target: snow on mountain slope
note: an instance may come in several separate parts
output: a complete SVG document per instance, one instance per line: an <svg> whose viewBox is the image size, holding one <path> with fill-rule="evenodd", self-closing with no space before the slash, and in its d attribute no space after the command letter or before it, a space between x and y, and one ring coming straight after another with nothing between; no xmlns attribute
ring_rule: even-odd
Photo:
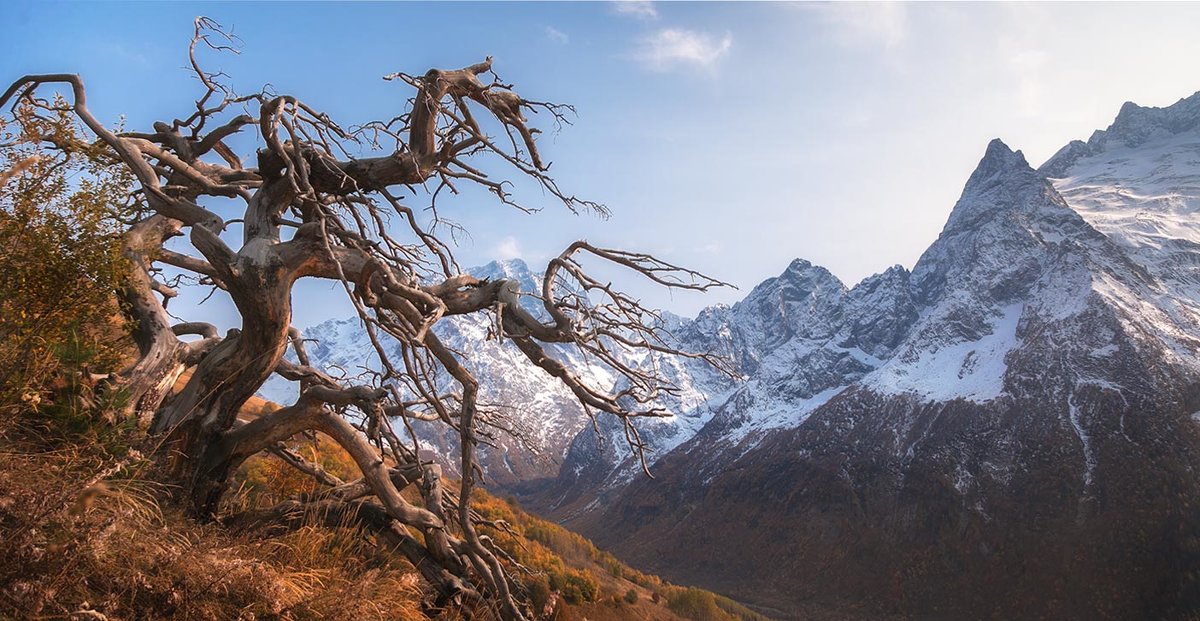
<svg viewBox="0 0 1200 621"><path fill-rule="evenodd" d="M741 458L751 459L770 437L831 422L847 403L905 403L909 409L961 402L1000 411L1031 399L1045 410L1043 424L1068 435L1077 458L1071 466L1092 494L1105 445L1095 438L1101 418L1096 402L1147 393L1166 376L1200 373L1200 94L1163 110L1126 105L1110 128L1066 147L1037 171L999 140L990 144L938 237L910 272L899 265L848 288L825 269L799 259L732 306L714 306L690 320L663 314L680 348L724 354L747 380L737 383L696 361L632 356L631 361L655 367L682 387L680 397L663 400L669 416L638 421L652 468L672 455L705 454L689 471L703 481ZM618 420L601 416L598 435L566 390L532 367L509 345L484 340L489 319L481 316L443 321L438 333L478 370L486 399L503 407L541 454L504 440L499 451L485 451L484 463L493 481L523 488L541 507L579 516L595 510L640 478L641 464L629 450ZM368 346L355 318L314 327L314 358L324 366L356 364ZM894 420L887 452L912 458L933 431L913 410ZM524 291L538 291L538 277L519 261L493 263L473 272L482 277L518 279ZM555 354L602 385L612 384L613 376L564 347ZM1011 477L1017 464L996 456L975 460L995 478ZM982 474L958 466L955 489L968 490ZM430 434L431 446L444 455L454 454L456 438ZM530 297L529 309L540 314L539 301Z"/></svg>
<svg viewBox="0 0 1200 621"><path fill-rule="evenodd" d="M1165 108L1144 108L1128 102L1109 129L1095 132L1088 142L1073 141L1039 169L1054 179L1054 185L1076 211L1125 250L1130 258L1151 273L1163 286L1151 302L1190 335L1200 335L1200 92Z"/></svg>
<svg viewBox="0 0 1200 621"><path fill-rule="evenodd" d="M797 258L778 276L764 281L733 307L717 306L702 311L695 320L677 319L671 329L683 350L715 352L731 361L738 372L751 378L748 382L732 382L704 365L689 365L684 369L705 391L689 406L669 418L638 421L639 428L649 447L646 456L649 466L715 423L713 419L730 410L726 403L738 401L737 424L727 418L722 424L740 439L772 429L793 426L801 420L801 408L811 409L880 362L866 351L885 351L894 337L896 318L881 318L864 303L868 297L885 312L899 308L902 322L906 305L892 299L904 296L907 272L900 268L869 280L856 297L828 270ZM621 441L621 429L615 420L600 420L600 435L586 429L573 440L558 480L541 492L545 504L563 508L581 501L589 505L642 475L641 461Z"/></svg>
<svg viewBox="0 0 1200 621"><path fill-rule="evenodd" d="M565 441L580 431L586 423L586 417L573 395L545 372L529 364L521 352L510 343L487 338L494 317L485 314L449 318L437 324L435 331L448 346L462 354L481 383L481 403L499 411L509 425L528 440L528 445L494 430L500 449L482 448L480 458L490 479L501 483L552 475L561 461ZM325 322L305 331L303 336L312 342L308 348L314 365L332 372L353 375L361 371L361 364L378 369L378 358L357 316ZM414 427L430 451L448 467L453 467L458 449L457 437L438 425L415 421ZM540 290L540 282L522 261L514 260L489 264L471 271L476 277L515 279L526 292ZM553 345L553 353L577 369L581 369L587 379L602 385L611 384L614 379L598 366L582 364L577 350ZM297 385L275 376L261 391L264 397L288 404L296 398ZM545 313L537 299L528 298L522 302L532 313ZM399 347L384 337L385 346Z"/></svg>
<svg viewBox="0 0 1200 621"><path fill-rule="evenodd" d="M592 484L602 497L555 488L540 506L639 566L718 589L798 617L846 618L873 613L922 618L1184 618L1200 604L1185 576L1200 569L1193 545L1199 540L1200 432L1193 415L1200 407L1200 333L1197 321L1195 213L1200 190L1195 134L1200 124L1200 94L1164 110L1126 106L1110 129L1065 148L1039 171L998 140L990 144L941 233L911 271L896 268L854 286L789 287L791 282L815 283L823 270L804 263L765 283L740 304L703 313L683 331L694 342L719 343L736 355L750 379L725 398L711 400L709 422L654 463L655 480L638 477L615 487L592 469L607 466L577 438L564 465L565 481L576 488ZM805 325L771 326L801 316Z"/></svg>
<svg viewBox="0 0 1200 621"><path fill-rule="evenodd" d="M488 337L495 318L487 313L446 318L433 328L447 346L458 352L480 382L481 404L498 413L519 438L492 428L496 448L482 446L479 458L490 481L503 486L555 476L571 440L586 428L590 434L592 424L570 391L540 368L533 366L512 343ZM624 360L634 368L653 368L678 388L678 394L662 396L654 405L667 409L668 416L641 421L644 438L658 451L665 452L697 431L707 421L698 407L731 381L701 361L627 351ZM363 371L362 365L378 369L378 358L366 332L357 317L326 321L304 332L313 365L350 377ZM608 368L582 356L576 347L547 343L546 350L591 385L606 388L620 386L618 377ZM525 293L541 291L541 275L532 272L522 260L497 261L468 271L477 278L516 280ZM424 441L428 451L454 473L459 438L440 425L414 421L414 429ZM295 401L298 385L275 376L262 388L261 396L282 403ZM528 295L521 302L534 316L546 316L539 297ZM623 430L611 428L614 421L607 421L613 445L627 454ZM684 320L664 313L669 329L678 329ZM397 347L384 336L385 347Z"/></svg>
<svg viewBox="0 0 1200 621"><path fill-rule="evenodd" d="M803 261L794 262L781 276L764 282L725 314L726 330L742 355L742 367L751 378L735 395L736 407L721 407L724 414L713 426L723 430L716 441L738 444L769 430L799 427L813 410L852 384L883 394L911 394L927 401L967 400L984 403L1004 395L1008 355L1022 344L1019 325L1066 319L1086 311L1089 297L1099 290L1121 300L1144 298L1152 286L1116 248L1067 205L1021 155L997 140L990 144L940 236L910 273L898 267L867 279L848 291L827 271ZM1171 320L1162 320L1157 332L1170 332Z"/></svg>
<svg viewBox="0 0 1200 621"><path fill-rule="evenodd" d="M1003 391L1004 374L1007 369L1004 359L1007 354L1019 344L1016 337L1016 328L1025 306L1018 303L1006 307L984 327L984 335L973 341L964 341L912 353L905 358L894 358L865 380L863 385L882 393L891 394L913 393L934 401L944 401L960 398L981 402L999 397Z"/></svg>
<svg viewBox="0 0 1200 621"><path fill-rule="evenodd" d="M1009 363L1043 347L1049 329L1067 334L1077 330L1082 317L1124 315L1135 326L1136 339L1194 350L1168 315L1125 307L1154 295L1157 284L1127 259L1116 245L1074 212L1041 175L1029 167L1023 156L997 140L991 143L937 241L924 254L911 274L898 267L865 280L851 290L828 286L811 290L824 299L807 301L804 306L822 311L809 327L790 329L790 337L764 352L758 349L751 378L724 402L712 401L717 416L695 436L698 444L737 447L733 454L745 454L769 432L797 428L829 401L849 389L913 398L920 402L990 402L1020 390L1023 381ZM794 265L782 276L765 283L729 313L739 322L731 331L749 342L745 325L768 326L764 310L775 307L755 298L795 272ZM1055 354L1088 360L1112 345L1115 329L1074 337ZM827 274L823 269L803 263L806 270Z"/></svg>
<svg viewBox="0 0 1200 621"><path fill-rule="evenodd" d="M1095 295L1117 304L1155 294L1159 286L1125 258L1120 249L1081 218L1024 159L997 140L992 142L939 237L918 262L911 277L915 296L923 306L921 318L895 356L861 385L886 394L915 393L935 402L961 398L983 403L1004 394L1009 354L1023 346L1023 326L1060 322L1087 311ZM1175 331L1170 318L1158 317L1158 325L1146 330L1164 335Z"/></svg>

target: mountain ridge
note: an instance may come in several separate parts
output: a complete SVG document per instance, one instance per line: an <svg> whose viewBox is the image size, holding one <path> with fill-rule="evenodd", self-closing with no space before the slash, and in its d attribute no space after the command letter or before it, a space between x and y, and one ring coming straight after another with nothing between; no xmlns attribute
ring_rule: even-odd
<svg viewBox="0 0 1200 621"><path fill-rule="evenodd" d="M594 508L556 505L551 512L640 566L657 568L801 617L839 616L851 610L930 617L1051 615L1066 618L1178 615L1200 602L1187 576L1198 564L1184 552L1200 532L1193 513L1200 493L1192 473L1200 463L1200 440L1191 414L1197 404L1196 328L1187 290L1175 287L1183 260L1156 264L1147 250L1068 201L1077 185L1054 183L1000 141L991 142L941 233L889 299L909 298L915 312L900 324L905 337L856 369L814 363L819 357L798 357L776 377L760 370L726 402L695 436L655 462L657 480L635 480ZM781 385L834 386L815 403L787 399ZM785 424L754 429L755 415L772 404ZM1173 133L1136 143L1142 150L1179 145ZM821 368L841 373L821 384L811 381ZM1184 156L1174 163L1195 173L1200 164ZM1042 598L1047 581L1057 585L1058 599ZM1166 497L1146 492L1165 487L1177 491ZM1182 238L1174 253L1195 252ZM1153 545L1138 533L1159 532Z"/></svg>
<svg viewBox="0 0 1200 621"><path fill-rule="evenodd" d="M554 452L562 464L498 479L534 509L569 524L639 566L797 616L833 617L863 612L952 618L966 616L1170 616L1200 605L1200 561L1180 552L1200 543L1200 487L1191 473L1200 467L1200 430L1192 416L1200 404L1200 119L1200 92L1165 109L1125 105L1110 128L1069 144L1037 169L998 138L989 143L938 237L910 270L896 265L848 287L826 269L799 258L734 304L708 307L691 320L665 315L677 347L727 356L742 379L734 382L687 360L667 367L688 396L666 404L670 416L640 422L655 479L645 479L615 420L600 418L595 432L581 418L571 438L557 428ZM1060 596L1043 602L1046 581L1053 581Z"/></svg>

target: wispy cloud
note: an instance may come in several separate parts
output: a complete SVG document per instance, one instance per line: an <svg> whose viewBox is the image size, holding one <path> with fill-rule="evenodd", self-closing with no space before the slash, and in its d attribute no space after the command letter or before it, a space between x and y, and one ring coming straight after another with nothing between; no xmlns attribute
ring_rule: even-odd
<svg viewBox="0 0 1200 621"><path fill-rule="evenodd" d="M653 2L649 0L616 0L613 4L616 12L621 15L646 20L652 20L658 18L658 12Z"/></svg>
<svg viewBox="0 0 1200 621"><path fill-rule="evenodd" d="M109 54L123 61L135 63L139 65L146 66L151 65L150 57L144 53L121 43L107 42L101 45L101 50L105 53Z"/></svg>
<svg viewBox="0 0 1200 621"><path fill-rule="evenodd" d="M553 42L560 44L567 44L569 41L569 36L565 33L551 26L545 26L545 33L547 38Z"/></svg>
<svg viewBox="0 0 1200 621"><path fill-rule="evenodd" d="M898 2L833 2L824 4L802 5L821 16L833 29L834 34L842 43L850 45L880 45L886 48L893 48L905 42L909 34L909 17L906 4Z"/></svg>
<svg viewBox="0 0 1200 621"><path fill-rule="evenodd" d="M494 247L492 253L495 258L499 260L507 260L521 258L523 254L521 245L515 237L511 236L506 236L497 243Z"/></svg>
<svg viewBox="0 0 1200 621"><path fill-rule="evenodd" d="M632 57L651 69L658 71L663 71L679 66L687 66L711 68L723 57L727 55L732 46L733 40L732 35L728 33L718 39L708 34L684 29L666 28L657 31L643 39L635 51Z"/></svg>

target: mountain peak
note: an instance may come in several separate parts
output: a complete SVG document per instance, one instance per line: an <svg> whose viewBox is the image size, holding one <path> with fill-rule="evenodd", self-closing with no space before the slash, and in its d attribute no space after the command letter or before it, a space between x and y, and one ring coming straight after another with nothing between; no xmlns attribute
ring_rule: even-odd
<svg viewBox="0 0 1200 621"><path fill-rule="evenodd" d="M1001 139L997 138L989 142L984 155L968 182L968 186L979 184L991 179L1001 173L1016 170L1026 170L1030 168L1021 151L1012 151Z"/></svg>
<svg viewBox="0 0 1200 621"><path fill-rule="evenodd" d="M521 281L532 280L534 276L527 264L520 258L495 260L484 265L467 269L468 272L478 278L499 279L503 278Z"/></svg>
<svg viewBox="0 0 1200 621"><path fill-rule="evenodd" d="M1015 153L1013 150L1005 144L1001 138L994 138L989 143L985 152L985 157L989 155L996 154L1011 155Z"/></svg>
<svg viewBox="0 0 1200 621"><path fill-rule="evenodd" d="M484 265L467 269L468 273L477 278L494 281L503 279L518 282L521 293L538 295L542 286L542 274L533 272L525 262L519 258L495 260ZM522 306L536 315L545 312L539 298L526 296L522 300Z"/></svg>
<svg viewBox="0 0 1200 621"><path fill-rule="evenodd" d="M971 273L972 265L989 264L995 274L1005 273L1025 256L1031 236L1023 222L1031 215L1052 207L1053 199L1046 191L1054 192L1045 177L1032 169L1021 152L1012 150L999 139L990 142L984 155L951 212L939 238L923 254L912 271L912 281L917 296L926 301L933 301L945 292L978 275ZM1008 245L999 244L997 240L1004 240ZM981 260L986 255L991 259Z"/></svg>
<svg viewBox="0 0 1200 621"><path fill-rule="evenodd" d="M488 265L495 265L507 271L522 272L528 272L530 270L526 262L520 258L512 258L510 259L502 259L493 261Z"/></svg>
<svg viewBox="0 0 1200 621"><path fill-rule="evenodd" d="M1173 104L1161 108L1142 106L1130 101L1125 102L1109 130L1125 126L1148 123L1159 126L1173 133L1177 133L1195 126L1200 120L1200 91L1189 96L1182 98Z"/></svg>
<svg viewBox="0 0 1200 621"><path fill-rule="evenodd" d="M1124 102L1116 117L1107 129L1094 131L1087 141L1075 140L1067 144L1044 163L1038 170L1050 178L1064 178L1079 159L1100 154L1113 148L1135 148L1147 142L1194 130L1200 129L1200 90L1190 96L1182 98L1172 105L1160 108L1143 106L1131 101Z"/></svg>
<svg viewBox="0 0 1200 621"><path fill-rule="evenodd" d="M1183 98L1172 105L1160 108L1141 106L1132 102L1127 102L1123 104L1115 120L1106 130L1096 132L1088 142L1089 150L1093 153L1102 152L1108 145L1122 145L1129 148L1134 148L1149 141L1162 138L1200 128L1200 91L1188 97Z"/></svg>
<svg viewBox="0 0 1200 621"><path fill-rule="evenodd" d="M1142 107L1132 101L1127 101L1122 104L1117 116L1116 121L1119 121L1123 118L1127 118L1137 113Z"/></svg>
<svg viewBox="0 0 1200 621"><path fill-rule="evenodd" d="M813 265L810 261L800 258L795 258L785 270L789 272L803 272L813 267Z"/></svg>
<svg viewBox="0 0 1200 621"><path fill-rule="evenodd" d="M964 219L973 220L983 212L1007 205L1007 200L976 200L981 196L990 192L1001 185L1011 186L1015 181L1019 186L1029 181L1028 176L1037 176L1026 160L1021 151L1014 151L998 138L989 143L983 156L964 188L963 194L947 222L947 228Z"/></svg>
<svg viewBox="0 0 1200 621"><path fill-rule="evenodd" d="M793 260L778 278L768 280L811 283L811 287L826 286L836 289L845 288L842 282L826 268L801 258Z"/></svg>

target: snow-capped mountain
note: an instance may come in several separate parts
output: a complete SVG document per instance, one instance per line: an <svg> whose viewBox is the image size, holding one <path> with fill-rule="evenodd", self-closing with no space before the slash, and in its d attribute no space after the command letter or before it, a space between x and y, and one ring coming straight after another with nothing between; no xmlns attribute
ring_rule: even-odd
<svg viewBox="0 0 1200 621"><path fill-rule="evenodd" d="M598 435L564 389L524 362L512 346L485 340L488 318L457 318L438 329L478 370L487 400L506 405L548 458L536 464L509 442L484 457L488 472L535 508L558 518L644 569L730 593L782 617L1063 618L1188 617L1200 607L1200 333L1200 92L1165 109L1125 105L1111 127L1068 145L1037 170L998 139L990 143L942 231L911 271L897 265L849 288L825 269L799 259L733 306L713 306L692 319L663 316L680 348L724 354L745 379L737 383L694 361L649 360L684 389L666 418L640 421L655 479L642 477L617 420L601 417ZM364 350L355 321L325 323L308 334L331 345L315 349L319 365L345 364ZM536 291L536 276L518 261L482 267L479 275L517 279L525 291ZM613 376L564 349L556 354L604 386ZM454 438L433 438L442 451L453 450Z"/></svg>
<svg viewBox="0 0 1200 621"><path fill-rule="evenodd" d="M1199 604L1200 486L1200 357L1200 98L1199 94L1163 110L1126 105L1110 128L1064 148L1038 171L999 140L991 142L941 233L910 273L898 266L848 289L824 269L799 260L731 308L712 308L677 330L688 342L730 353L750 380L707 402L704 425L655 461L655 479L611 477L620 455L604 456L585 433L573 443L557 483L530 500L636 564L742 597L784 616L831 616L862 613L943 618L1014 617L1098 618L1184 616Z"/></svg>
<svg viewBox="0 0 1200 621"><path fill-rule="evenodd" d="M468 316L455 316L442 320L433 328L440 339L460 356L480 382L481 419L496 423L483 428L494 446L481 446L480 461L490 484L506 487L556 476L570 441L586 428L591 430L591 422L568 388L528 361L513 343L488 337L494 329L495 317L484 312ZM323 322L303 333L313 365L347 377L379 366L374 347L357 316ZM630 352L623 361L635 368L652 365L679 388L678 395L665 395L658 404L673 413L691 412L711 394L719 394L731 380L698 361ZM611 370L582 355L576 347L548 343L547 350L593 386L609 389L619 380ZM453 474L457 474L458 437L443 425L412 421L427 450ZM522 260L497 261L468 271L476 277L491 280L506 279L518 282L522 292L540 292L542 276L532 271ZM650 419L642 427L650 444L657 446L669 443L672 437L690 437L705 421L675 416ZM288 404L296 399L298 385L274 376L261 391L262 397ZM534 316L545 316L540 297L524 296L522 303ZM610 440L623 448L626 441L618 427ZM674 325L680 319L664 312L664 320ZM398 347L383 334L384 346ZM397 350L388 355L400 359Z"/></svg>
<svg viewBox="0 0 1200 621"><path fill-rule="evenodd" d="M494 317L479 315L454 317L438 323L434 330L444 342L468 359L481 383L481 402L494 411L516 435L528 439L527 443L505 434L496 434L501 451L482 447L480 457L490 479L503 483L554 475L562 458L563 437L570 438L582 429L585 416L570 393L556 384L550 377L529 365L515 347L487 338ZM364 365L378 369L378 359L366 331L357 316L324 322L303 332L313 364L334 373L353 375L362 371ZM453 467L458 449L457 437L442 426L413 421L414 431L425 441L425 447L446 466ZM492 263L470 271L479 278L510 278L520 283L523 291L537 291L540 285L524 263L517 260ZM283 403L295 401L297 385L275 376L261 391L264 397ZM573 360L572 351L557 351L569 360ZM523 301L533 313L537 311L533 303ZM383 343L399 349L383 335ZM399 357L398 351L389 351L389 356Z"/></svg>

